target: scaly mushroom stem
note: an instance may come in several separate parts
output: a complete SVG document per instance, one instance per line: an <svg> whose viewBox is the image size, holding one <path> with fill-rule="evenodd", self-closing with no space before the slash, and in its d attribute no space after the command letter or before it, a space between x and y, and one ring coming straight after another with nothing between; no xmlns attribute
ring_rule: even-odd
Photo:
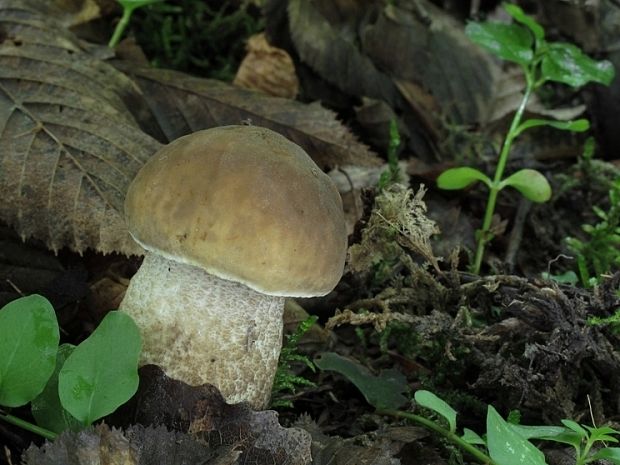
<svg viewBox="0 0 620 465"><path fill-rule="evenodd" d="M191 385L209 383L216 386L229 404L247 400L255 409L265 408L269 401L282 343L282 319L284 298L262 294L236 282L225 280L209 274L201 268L180 263L149 252L137 273L132 279L120 307L133 318L141 330L143 340L142 365L155 364L161 367L167 375Z"/></svg>

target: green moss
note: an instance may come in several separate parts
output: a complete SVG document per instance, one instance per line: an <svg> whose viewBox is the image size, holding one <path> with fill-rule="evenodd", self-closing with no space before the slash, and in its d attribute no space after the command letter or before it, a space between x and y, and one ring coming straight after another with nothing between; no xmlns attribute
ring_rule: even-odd
<svg viewBox="0 0 620 465"><path fill-rule="evenodd" d="M232 1L174 0L148 7L136 12L132 24L134 35L152 64L157 67L165 67L222 80L232 80L239 64L245 53L245 45L247 38L261 30L263 25L258 9L248 4L238 5Z"/></svg>

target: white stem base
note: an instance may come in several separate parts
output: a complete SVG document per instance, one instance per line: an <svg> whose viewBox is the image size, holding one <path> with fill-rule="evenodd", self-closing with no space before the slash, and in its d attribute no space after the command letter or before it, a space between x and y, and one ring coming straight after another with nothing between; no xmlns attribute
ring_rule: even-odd
<svg viewBox="0 0 620 465"><path fill-rule="evenodd" d="M134 319L141 331L143 342L141 364L155 364L161 367L167 375L191 385L214 384L230 404L247 400L254 408L261 409L268 405L282 342L282 316L285 298L261 294L244 285L216 277L197 267L170 260L148 252L142 265L131 281L120 308Z"/></svg>

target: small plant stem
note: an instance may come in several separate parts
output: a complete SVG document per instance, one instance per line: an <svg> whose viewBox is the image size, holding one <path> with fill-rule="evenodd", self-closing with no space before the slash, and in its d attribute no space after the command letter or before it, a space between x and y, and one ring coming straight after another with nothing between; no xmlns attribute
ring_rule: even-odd
<svg viewBox="0 0 620 465"><path fill-rule="evenodd" d="M19 418L8 414L0 413L0 419L26 430L39 435L49 440L54 440L58 435L53 432L30 423Z"/></svg>
<svg viewBox="0 0 620 465"><path fill-rule="evenodd" d="M129 21L134 10L134 8L124 7L122 16L117 24L112 36L108 44L108 48L115 48L118 44L123 34L129 23Z"/></svg>
<svg viewBox="0 0 620 465"><path fill-rule="evenodd" d="M380 409L375 412L382 415L392 416L406 419L417 423L440 434L457 446L474 457L480 462L487 465L497 465L490 457L473 445L468 443L454 433L442 427L436 423L423 417L410 413L397 410L384 410Z"/></svg>
<svg viewBox="0 0 620 465"><path fill-rule="evenodd" d="M496 204L498 194L501 189L501 184L509 153L514 139L517 135L517 130L519 126L526 106L534 87L533 80L530 76L530 72L526 70L527 84L526 89L519 107L513 118L510 128L504 141L495 173L494 178L489 189L489 194L482 226L479 232L473 270L474 274L479 274L486 244L489 242L489 233Z"/></svg>

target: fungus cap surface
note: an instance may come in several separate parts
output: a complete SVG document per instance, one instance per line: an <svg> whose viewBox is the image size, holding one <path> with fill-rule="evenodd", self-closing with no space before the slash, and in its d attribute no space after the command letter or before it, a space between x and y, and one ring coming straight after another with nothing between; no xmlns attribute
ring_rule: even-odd
<svg viewBox="0 0 620 465"><path fill-rule="evenodd" d="M125 213L130 233L144 248L180 262L198 266L219 277L239 282L266 294L282 296L311 296L324 295L333 289L342 275L347 245L347 237L340 196L332 181L301 148L284 137L268 129L254 126L226 126L196 132L178 139L159 150L142 168L130 186L125 201Z"/></svg>

